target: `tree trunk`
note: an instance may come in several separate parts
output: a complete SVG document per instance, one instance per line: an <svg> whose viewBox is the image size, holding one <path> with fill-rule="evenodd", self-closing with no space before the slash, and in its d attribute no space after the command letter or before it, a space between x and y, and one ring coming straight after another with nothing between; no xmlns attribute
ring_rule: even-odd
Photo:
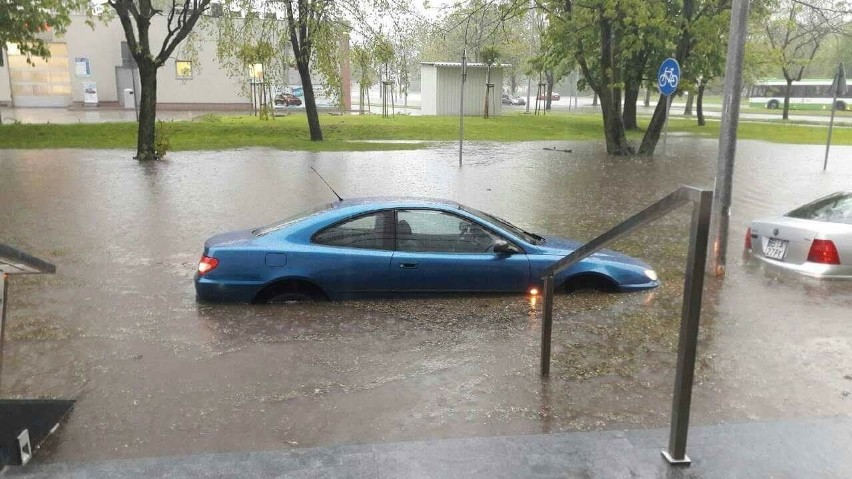
<svg viewBox="0 0 852 479"><path fill-rule="evenodd" d="M633 154L633 150L627 141L622 117L620 113L620 106L618 102L613 100L610 89L610 94L604 93L600 94L600 104L602 112L604 124L607 150L607 154L618 156L628 156Z"/></svg>
<svg viewBox="0 0 852 479"><path fill-rule="evenodd" d="M632 54L629 58L629 64L624 70L623 83L624 81L624 94L623 119L626 129L631 130L638 130L637 113L637 103L642 82L643 73L646 69L648 54L643 51Z"/></svg>
<svg viewBox="0 0 852 479"><path fill-rule="evenodd" d="M488 97L490 81L490 66L491 65L487 66L486 75L485 101L484 102L484 118L487 119L489 118L489 99Z"/></svg>
<svg viewBox="0 0 852 479"><path fill-rule="evenodd" d="M704 81L700 81L698 86L697 99L697 110L698 126L705 126L706 123L703 111L703 97L706 85Z"/></svg>
<svg viewBox="0 0 852 479"><path fill-rule="evenodd" d="M782 120L788 120L789 118L790 98L792 90L792 79L786 79L787 84L786 86L784 102Z"/></svg>
<svg viewBox="0 0 852 479"><path fill-rule="evenodd" d="M651 91L651 87L649 87L645 89L644 105L645 107L649 107L650 103Z"/></svg>
<svg viewBox="0 0 852 479"><path fill-rule="evenodd" d="M308 62L299 57L297 64L302 84L305 103L305 108L310 134L311 141L322 141L323 139L315 98Z"/></svg>
<svg viewBox="0 0 852 479"><path fill-rule="evenodd" d="M687 94L686 104L684 110L683 114L687 116L691 116L692 114L694 99L694 94L693 90L690 89Z"/></svg>
<svg viewBox="0 0 852 479"><path fill-rule="evenodd" d="M637 104L639 93L639 83L626 85L624 96L623 120L625 129L630 130L638 130L637 115Z"/></svg>
<svg viewBox="0 0 852 479"><path fill-rule="evenodd" d="M552 102L552 98L554 82L554 76L552 72L545 72L545 76L547 84L546 91L547 98L546 96L545 110L551 110Z"/></svg>
<svg viewBox="0 0 852 479"><path fill-rule="evenodd" d="M597 92L594 92L593 101L592 106L594 107L599 105L599 98Z"/></svg>
<svg viewBox="0 0 852 479"><path fill-rule="evenodd" d="M484 118L487 119L489 118L489 111L488 92L489 90L488 83L486 83L485 95L484 110Z"/></svg>
<svg viewBox="0 0 852 479"><path fill-rule="evenodd" d="M604 125L607 150L608 154L618 156L627 156L633 154L633 150L627 141L621 111L621 96L620 89L613 87L620 79L617 75L617 70L614 64L614 51L618 52L618 37L613 33L612 22L601 15L600 19L601 29L601 54L599 95Z"/></svg>
<svg viewBox="0 0 852 479"><path fill-rule="evenodd" d="M658 103L640 146L639 155L653 155L666 119L666 108L668 104L667 97L661 94L659 97Z"/></svg>
<svg viewBox="0 0 852 479"><path fill-rule="evenodd" d="M140 84L141 88L139 106L138 130L137 139L137 153L135 158L139 161L148 161L157 159L155 151L156 106L157 92L157 69L153 62L139 62L138 65L140 77Z"/></svg>
<svg viewBox="0 0 852 479"><path fill-rule="evenodd" d="M516 73L513 72L510 76L510 85L511 89L510 91L510 95L514 95L517 88L517 77Z"/></svg>

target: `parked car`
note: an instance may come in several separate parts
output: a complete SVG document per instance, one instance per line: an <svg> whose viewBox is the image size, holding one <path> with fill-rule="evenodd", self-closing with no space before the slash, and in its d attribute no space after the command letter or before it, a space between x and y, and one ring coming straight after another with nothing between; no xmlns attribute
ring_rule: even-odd
<svg viewBox="0 0 852 479"><path fill-rule="evenodd" d="M561 99L560 94L556 92L552 92L551 97L552 102L553 101L557 101ZM546 100L547 98L546 92L538 96L538 100Z"/></svg>
<svg viewBox="0 0 852 479"><path fill-rule="evenodd" d="M746 251L767 263L813 277L824 278L839 278L852 279L852 192L838 192L809 203L781 216L753 221L747 231L745 241Z"/></svg>
<svg viewBox="0 0 852 479"><path fill-rule="evenodd" d="M540 276L544 269L580 246L578 242L554 236L542 236L528 232L492 215L450 201L412 198L367 198L337 201L267 226L215 235L206 241L195 279L196 296L201 300L248 302L280 302L428 293L525 293L541 287ZM605 249L557 275L555 285L561 290L588 288L617 291L633 291L656 287L659 283L655 272L643 261Z"/></svg>
<svg viewBox="0 0 852 479"><path fill-rule="evenodd" d="M507 93L503 93L501 102L506 105L521 106L525 105L526 103L524 99L516 96L512 96Z"/></svg>
<svg viewBox="0 0 852 479"><path fill-rule="evenodd" d="M300 106L302 103L301 99L294 95L289 93L280 93L274 97L274 102L275 106Z"/></svg>

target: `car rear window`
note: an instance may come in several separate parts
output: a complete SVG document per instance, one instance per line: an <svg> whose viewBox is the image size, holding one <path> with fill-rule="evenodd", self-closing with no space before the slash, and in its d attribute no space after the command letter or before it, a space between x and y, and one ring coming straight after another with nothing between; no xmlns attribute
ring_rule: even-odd
<svg viewBox="0 0 852 479"><path fill-rule="evenodd" d="M852 193L838 193L822 198L789 212L784 216L794 218L837 223L852 224Z"/></svg>
<svg viewBox="0 0 852 479"><path fill-rule="evenodd" d="M258 228L252 231L253 234L257 236L262 236L290 225L325 211L331 208L333 204L329 203L284 219L272 224Z"/></svg>

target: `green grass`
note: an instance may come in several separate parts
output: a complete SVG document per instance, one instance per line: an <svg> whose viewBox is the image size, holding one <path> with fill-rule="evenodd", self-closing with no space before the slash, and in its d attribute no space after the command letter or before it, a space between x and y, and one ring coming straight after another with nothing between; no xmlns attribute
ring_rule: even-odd
<svg viewBox="0 0 852 479"><path fill-rule="evenodd" d="M172 150L217 150L256 146L290 150L321 151L359 151L421 148L425 144L395 143L391 141L454 141L458 139L459 121L457 117L403 116L384 118L377 115L355 116L320 116L325 142L308 141L308 131L304 115L292 115L263 121L247 116L227 116L205 115L193 121L163 122ZM597 113L554 112L544 116L511 113L487 120L477 117L465 117L465 139L475 141L515 141L548 140L579 141L603 139L601 115ZM0 148L107 148L130 149L135 147L136 124L127 122L91 124L16 124L0 126ZM825 143L827 126L798 125L787 123L760 123L740 122L739 138L764 140L781 143ZM671 118L668 131L685 132L701 136L718 137L719 122L709 121L707 127L697 127L694 120ZM836 128L833 139L834 144L852 144L852 128ZM642 132L631 132L631 139L639 141Z"/></svg>
<svg viewBox="0 0 852 479"><path fill-rule="evenodd" d="M750 113L769 114L776 115L780 121L782 114L782 109L770 110L764 107L750 107L747 98L740 102L740 113ZM788 111L791 117L798 116L815 116L830 117L831 113L831 109L796 109L792 108ZM719 95L706 95L703 100L703 106L706 111L721 111L722 107L722 97ZM836 118L852 118L852 110L847 110L843 111L835 111ZM678 107L672 107L673 113L680 113L683 109ZM679 97L676 101L683 104L686 100L686 97ZM693 108L693 113L697 109L694 103Z"/></svg>
<svg viewBox="0 0 852 479"><path fill-rule="evenodd" d="M761 140L773 143L792 144L810 144L825 145L828 132L828 124L816 125L798 124L780 120L769 122L760 122L740 121L737 133L738 139ZM708 120L706 126L702 127L697 126L697 121L671 118L669 124L670 131L684 132L698 136L713 138L719 138L720 120ZM832 145L852 145L852 128L835 125L832 137Z"/></svg>

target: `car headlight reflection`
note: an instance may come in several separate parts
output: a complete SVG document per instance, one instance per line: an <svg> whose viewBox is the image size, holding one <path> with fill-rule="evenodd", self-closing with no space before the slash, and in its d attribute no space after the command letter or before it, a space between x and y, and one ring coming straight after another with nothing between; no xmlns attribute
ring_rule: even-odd
<svg viewBox="0 0 852 479"><path fill-rule="evenodd" d="M644 270L644 274L651 280L653 281L657 281L658 277L657 273L653 270Z"/></svg>

